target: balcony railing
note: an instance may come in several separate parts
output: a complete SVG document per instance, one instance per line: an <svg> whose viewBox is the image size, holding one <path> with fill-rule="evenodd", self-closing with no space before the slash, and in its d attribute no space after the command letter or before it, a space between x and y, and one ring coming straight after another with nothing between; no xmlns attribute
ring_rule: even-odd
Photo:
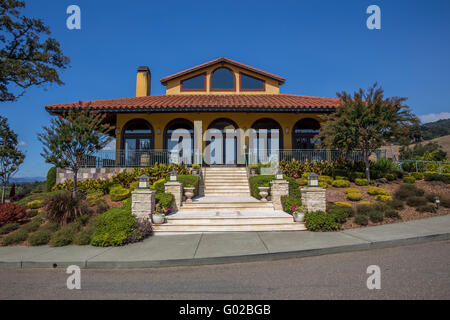
<svg viewBox="0 0 450 320"><path fill-rule="evenodd" d="M186 153L166 150L149 150L137 151L113 150L109 151L103 150L85 158L83 162L83 167L88 168L96 168L119 167L125 168L146 167L152 166L156 164L183 164L204 163L204 158L202 154L191 152L187 154ZM361 151L344 152L336 150L306 150L294 149L290 150L284 149L282 150L271 150L261 151L251 150L246 154L240 157L235 157L244 165L247 161L247 164L275 162L283 160L290 160L295 159L302 162L309 161L333 161L342 158L352 161L363 160L363 156ZM386 150L377 150L371 157L375 159L386 157Z"/></svg>

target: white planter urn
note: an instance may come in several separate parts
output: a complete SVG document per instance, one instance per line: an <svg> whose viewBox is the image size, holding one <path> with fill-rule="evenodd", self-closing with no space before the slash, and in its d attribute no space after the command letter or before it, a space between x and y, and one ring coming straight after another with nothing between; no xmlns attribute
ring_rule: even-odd
<svg viewBox="0 0 450 320"><path fill-rule="evenodd" d="M193 187L185 187L184 190L184 194L186 198L186 203L191 203L192 201L192 197L194 196L194 192L195 188Z"/></svg>
<svg viewBox="0 0 450 320"><path fill-rule="evenodd" d="M163 214L158 214L154 213L153 215L152 213L152 221L153 223L158 225L160 224L164 224L165 222L165 215Z"/></svg>
<svg viewBox="0 0 450 320"><path fill-rule="evenodd" d="M261 196L261 201L266 202L268 201L267 198L269 194L269 191L270 187L258 187L259 191L259 195Z"/></svg>
<svg viewBox="0 0 450 320"><path fill-rule="evenodd" d="M304 222L305 218L305 213L303 212L294 212L293 214L293 218L295 222Z"/></svg>

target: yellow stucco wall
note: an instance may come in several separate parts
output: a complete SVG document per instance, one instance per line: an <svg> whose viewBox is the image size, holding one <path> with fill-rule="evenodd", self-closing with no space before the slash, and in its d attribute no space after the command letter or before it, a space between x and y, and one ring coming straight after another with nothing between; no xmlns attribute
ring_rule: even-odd
<svg viewBox="0 0 450 320"><path fill-rule="evenodd" d="M219 63L196 71L187 75L168 81L166 87L166 95L181 94L250 94L278 94L280 93L278 81L275 80L245 69L240 68L234 65L225 62L223 63ZM217 68L222 66L227 67L233 71L235 77L236 91L210 91L210 81L211 73ZM239 82L240 79L239 74L241 71L246 74L256 77L265 81L265 91L240 91L240 87ZM206 91L181 91L181 81L203 73L206 72Z"/></svg>
<svg viewBox="0 0 450 320"><path fill-rule="evenodd" d="M146 96L150 95L150 83L151 81L149 73L145 72L137 72L136 87L136 97L139 97Z"/></svg>
<svg viewBox="0 0 450 320"><path fill-rule="evenodd" d="M265 118L273 119L279 123L283 130L283 149L292 149L292 140L291 135L292 129L296 122L303 118L312 118L321 121L319 114L307 113L298 114L292 113L272 113L250 112L187 112L185 113L121 113L117 114L117 119L116 128L122 130L126 123L134 119L144 119L152 125L154 132L154 149L158 150L163 149L164 130L167 124L172 120L180 118L188 120L192 122L197 121L202 121L203 133L214 120L222 118L226 118L231 120L236 123L239 128L245 129L249 129L255 121ZM116 145L117 150L121 149L121 135L117 129ZM285 132L288 127L288 133ZM205 147L205 141L202 146Z"/></svg>

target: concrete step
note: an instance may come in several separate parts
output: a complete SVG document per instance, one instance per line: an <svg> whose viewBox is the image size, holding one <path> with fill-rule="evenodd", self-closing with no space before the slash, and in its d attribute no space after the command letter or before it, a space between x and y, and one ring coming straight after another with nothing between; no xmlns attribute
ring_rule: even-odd
<svg viewBox="0 0 450 320"><path fill-rule="evenodd" d="M172 224L168 222L162 225L153 225L153 229L155 233L174 232L243 232L274 231L302 231L306 230L306 229L303 223L294 223L294 222L287 224L288 223L274 224L252 224L244 225L246 224L234 225L186 225Z"/></svg>
<svg viewBox="0 0 450 320"><path fill-rule="evenodd" d="M167 219L167 225L183 225L208 226L227 225L225 226L236 225L262 225L285 224L290 224L294 223L292 217L282 217L280 218L243 218L239 219L237 218L233 219L221 218L214 218L206 219L208 218L186 219Z"/></svg>
<svg viewBox="0 0 450 320"><path fill-rule="evenodd" d="M249 186L235 185L226 185L214 186L206 185L205 188L205 190L224 190L224 191L228 190L234 192L232 191L243 190L249 190Z"/></svg>
<svg viewBox="0 0 450 320"><path fill-rule="evenodd" d="M205 185L210 186L223 186L224 184L223 182L213 181L205 183ZM235 181L231 183L235 186L247 186L249 185L247 181Z"/></svg>
<svg viewBox="0 0 450 320"><path fill-rule="evenodd" d="M211 196L215 197L226 196L238 197L243 196L250 196L250 192L238 192L240 193L232 192L206 192L205 190L205 196Z"/></svg>
<svg viewBox="0 0 450 320"><path fill-rule="evenodd" d="M207 208L211 209L212 207L215 208L273 208L273 204L270 202L217 202L213 203L203 202L194 202L196 201L189 203L183 203L182 208L187 208L191 207L198 208Z"/></svg>

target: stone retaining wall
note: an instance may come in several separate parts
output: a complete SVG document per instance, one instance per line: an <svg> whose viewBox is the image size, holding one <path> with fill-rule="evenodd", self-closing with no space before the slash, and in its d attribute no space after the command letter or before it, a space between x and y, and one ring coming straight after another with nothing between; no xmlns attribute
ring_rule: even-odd
<svg viewBox="0 0 450 320"><path fill-rule="evenodd" d="M106 179L111 178L115 175L125 170L130 171L135 170L132 168L123 168L114 167L110 168L81 168L78 172L78 180L81 181L91 179L101 179L105 180ZM62 183L68 179L73 179L73 172L67 169L62 169L58 168L57 170L56 183Z"/></svg>

